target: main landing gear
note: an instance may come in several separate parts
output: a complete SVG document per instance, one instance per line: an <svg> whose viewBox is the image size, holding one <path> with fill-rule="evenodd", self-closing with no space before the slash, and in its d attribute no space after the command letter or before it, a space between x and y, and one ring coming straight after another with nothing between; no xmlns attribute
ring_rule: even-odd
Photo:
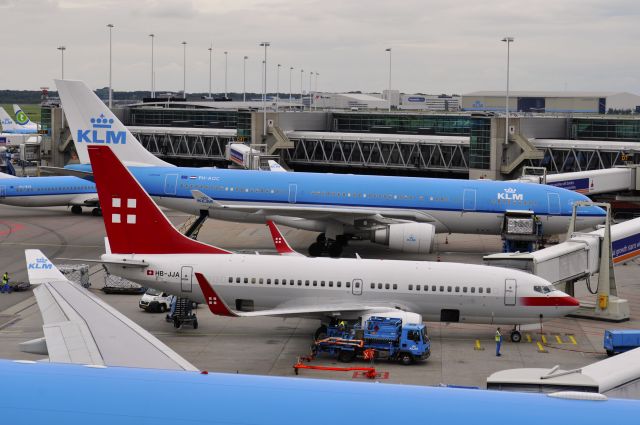
<svg viewBox="0 0 640 425"><path fill-rule="evenodd" d="M517 343L521 342L522 336L520 332L520 330L519 332L515 326L514 327L510 334L510 340L515 343Z"/></svg>
<svg viewBox="0 0 640 425"><path fill-rule="evenodd" d="M317 237L316 241L309 246L308 250L310 257L318 257L326 253L331 257L338 258L342 255L343 248L348 242L348 237L344 235L338 235L336 239L337 240L327 239L324 233L322 233Z"/></svg>

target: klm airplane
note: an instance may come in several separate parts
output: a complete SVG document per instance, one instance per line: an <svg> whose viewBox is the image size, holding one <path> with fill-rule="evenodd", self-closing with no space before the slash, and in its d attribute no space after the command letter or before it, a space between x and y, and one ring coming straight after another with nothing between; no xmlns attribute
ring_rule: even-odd
<svg viewBox="0 0 640 425"><path fill-rule="evenodd" d="M541 394L359 382L202 372L155 337L84 288L66 279L41 251L26 250L27 270L43 318L44 337L20 344L22 351L48 357L48 361L0 360L0 374L4 390L0 404L2 424L136 424L254 424L258 425L382 423L417 424L423 422L485 425L494 424L511 411L520 425L538 425L550 417L554 423L578 423L582 425L601 425L616 419L618 423L632 424L640 414L640 401L615 399L596 393L580 393L569 391ZM152 402L141 403L141 397ZM534 411L540 414L521 414Z"/></svg>
<svg viewBox="0 0 640 425"><path fill-rule="evenodd" d="M432 249L436 233L460 233L501 234L505 213L512 210L532 212L541 220L546 236L566 232L574 203L588 197L565 189L529 183L358 175L307 173L281 173L203 168L174 167L149 153L86 85L81 81L56 80L57 87L82 165L67 170L78 175L91 176L87 146L93 144L108 144L159 205L195 214L230 221L264 223L268 220L291 227L320 232L317 242L308 247L310 254L316 256L327 250L331 256L339 256L346 241L353 237L370 240L404 252L427 253ZM74 187L72 196L82 189L85 195L95 193L95 188L75 177L67 176L54 181L32 179L0 183L0 202L18 205L34 195L47 199L68 192L60 188ZM596 207L580 208L577 227L589 228L603 221L604 212ZM80 212L82 207L77 198L57 197L72 206L72 211ZM23 182L32 186L28 191L16 191L16 187Z"/></svg>

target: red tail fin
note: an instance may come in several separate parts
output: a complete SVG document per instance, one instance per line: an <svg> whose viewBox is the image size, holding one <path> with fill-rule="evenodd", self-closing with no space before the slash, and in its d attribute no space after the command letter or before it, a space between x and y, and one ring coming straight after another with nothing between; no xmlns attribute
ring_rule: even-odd
<svg viewBox="0 0 640 425"><path fill-rule="evenodd" d="M267 222L272 238L273 242L278 253L284 255L297 254L297 252L290 247L290 246L273 221L269 220Z"/></svg>
<svg viewBox="0 0 640 425"><path fill-rule="evenodd" d="M230 252L191 239L178 232L167 218L132 175L117 158L108 146L89 146L88 148L107 234L112 252L122 254L155 254L200 253L226 254Z"/></svg>

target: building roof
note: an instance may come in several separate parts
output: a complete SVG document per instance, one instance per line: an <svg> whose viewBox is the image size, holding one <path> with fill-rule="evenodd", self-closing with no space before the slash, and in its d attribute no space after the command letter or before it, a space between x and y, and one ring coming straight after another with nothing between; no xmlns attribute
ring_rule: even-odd
<svg viewBox="0 0 640 425"><path fill-rule="evenodd" d="M373 96L368 94L356 93L339 93L338 95L351 98L355 100L361 101L372 102L378 102L382 101L387 102L387 100L380 97Z"/></svg>
<svg viewBox="0 0 640 425"><path fill-rule="evenodd" d="M509 93L511 97L546 97L569 98L574 98L579 97L583 98L587 97L596 98L609 97L615 95L623 94L637 96L637 95L631 93L625 92L601 91L602 92L593 91L595 92L579 91L510 91ZM506 91L477 91L468 93L461 95L464 97L506 97Z"/></svg>

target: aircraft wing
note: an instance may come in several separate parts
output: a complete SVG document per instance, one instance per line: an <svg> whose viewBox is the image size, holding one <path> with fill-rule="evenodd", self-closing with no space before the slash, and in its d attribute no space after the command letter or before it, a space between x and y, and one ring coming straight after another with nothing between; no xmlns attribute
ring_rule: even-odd
<svg viewBox="0 0 640 425"><path fill-rule="evenodd" d="M71 176L81 178L87 180L93 181L93 173L89 171L85 171L66 168L49 166L40 166L39 169L42 175L59 176Z"/></svg>
<svg viewBox="0 0 640 425"><path fill-rule="evenodd" d="M433 223L438 221L430 215L418 210L391 210L382 212L377 209L338 207L327 205L301 206L294 204L289 205L279 204L261 204L255 205L227 204L213 199L199 190L191 190L193 197L200 206L210 209L224 209L275 216L279 215L321 219L331 219L350 223L356 220L367 220L370 227L389 224L410 222Z"/></svg>
<svg viewBox="0 0 640 425"><path fill-rule="evenodd" d="M280 317L295 317L300 316L304 317L315 316L319 318L329 316L339 316L345 313L355 313L359 315L366 313L379 313L398 312L397 306L383 303L368 304L360 303L346 303L342 302L328 303L323 304L314 302L307 305L282 306L271 309L249 312L242 312L230 309L218 295L205 277L200 272L195 274L209 308L213 314L222 316L243 317L259 317L263 316Z"/></svg>
<svg viewBox="0 0 640 425"><path fill-rule="evenodd" d="M46 352L41 354L48 354L51 362L161 369L197 371L195 367L155 337L86 289L66 279L40 250L25 250L29 280L33 284L39 284L34 293L43 318L43 327L46 343Z"/></svg>

